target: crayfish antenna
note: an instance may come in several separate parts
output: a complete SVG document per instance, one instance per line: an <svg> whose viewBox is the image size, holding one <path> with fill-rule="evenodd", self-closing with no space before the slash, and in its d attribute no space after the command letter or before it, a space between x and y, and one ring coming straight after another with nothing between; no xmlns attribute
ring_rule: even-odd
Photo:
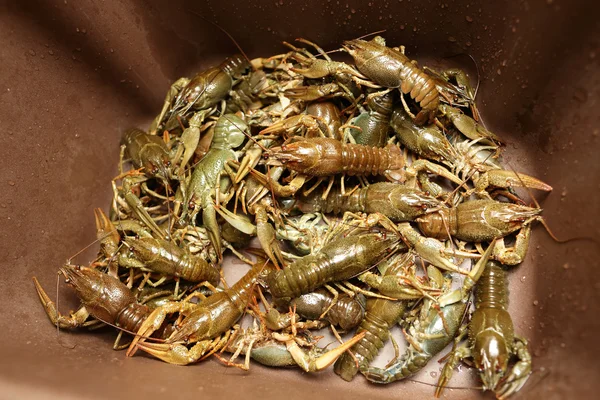
<svg viewBox="0 0 600 400"><path fill-rule="evenodd" d="M200 18L216 27L228 36L228 37L238 49L240 52L248 62L251 66L252 65L251 61L247 55L239 44L228 31L227 31L222 27L215 22L205 17L199 13L195 11L191 10L186 10L190 13ZM255 66L252 66L253 70L255 70Z"/></svg>
<svg viewBox="0 0 600 400"><path fill-rule="evenodd" d="M566 239L559 239L552 231L545 220L542 216L538 216L536 219L541 223L545 230L554 241L558 243L563 244L568 243L573 241L586 240L591 241L600 246L600 242L596 239L592 237L588 236L584 236L574 237ZM519 175L510 164L508 164L511 169L515 174L527 192L529 196L537 208L541 209L540 205L531 191L531 190L521 179Z"/></svg>
<svg viewBox="0 0 600 400"><path fill-rule="evenodd" d="M359 37L355 38L356 39L363 39L370 36L376 35L382 33L384 33L388 30L384 29L382 30L381 30L369 33Z"/></svg>

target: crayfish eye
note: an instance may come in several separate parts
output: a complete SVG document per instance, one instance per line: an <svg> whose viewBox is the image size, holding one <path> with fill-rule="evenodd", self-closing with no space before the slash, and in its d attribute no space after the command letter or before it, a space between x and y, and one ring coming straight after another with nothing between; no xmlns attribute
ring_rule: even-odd
<svg viewBox="0 0 600 400"><path fill-rule="evenodd" d="M171 161L167 160L164 164L165 166L170 167L171 165Z"/></svg>

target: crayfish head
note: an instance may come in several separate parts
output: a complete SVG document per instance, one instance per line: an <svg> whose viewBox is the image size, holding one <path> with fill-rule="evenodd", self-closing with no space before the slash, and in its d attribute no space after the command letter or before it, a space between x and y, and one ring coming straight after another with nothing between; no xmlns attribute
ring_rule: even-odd
<svg viewBox="0 0 600 400"><path fill-rule="evenodd" d="M116 278L92 268L81 266L67 264L60 268L60 272L66 277L67 283L73 287L82 302L93 316L103 321L113 322L120 311L126 306L137 301L130 289Z"/></svg>
<svg viewBox="0 0 600 400"><path fill-rule="evenodd" d="M353 40L345 41L341 47L355 59L355 63L359 59L365 57L365 53L373 51L371 43L367 41L359 39L355 39Z"/></svg>
<svg viewBox="0 0 600 400"><path fill-rule="evenodd" d="M148 155L148 157L145 161L143 166L145 171L147 175L158 178L164 181L164 182L168 182L169 172L169 168L171 165L171 161L170 161L167 153L163 152L154 152Z"/></svg>
<svg viewBox="0 0 600 400"><path fill-rule="evenodd" d="M139 260L143 262L147 262L153 260L161 251L161 245L156 239L152 238L142 238L138 239L132 238L124 238L123 242L133 253Z"/></svg>
<svg viewBox="0 0 600 400"><path fill-rule="evenodd" d="M362 67L375 57L380 57L390 51L386 46L384 38L380 36L376 36L370 41L359 39L350 40L344 42L342 48L352 56L355 61L357 68L363 73L368 76L368 73L361 71Z"/></svg>
<svg viewBox="0 0 600 400"><path fill-rule="evenodd" d="M65 277L68 284L74 288L79 298L84 302L91 302L95 301L102 290L103 282L102 277L100 272L96 270L81 266L68 264L61 267L60 271Z"/></svg>
<svg viewBox="0 0 600 400"><path fill-rule="evenodd" d="M168 343L185 342L194 342L211 338L211 329L213 326L213 321L210 314L210 310L202 307L199 307L182 321L181 325L167 340Z"/></svg>
<svg viewBox="0 0 600 400"><path fill-rule="evenodd" d="M493 390L497 387L498 383L507 371L509 358L509 353L505 339L501 334L493 331L488 331L477 336L475 343L475 351L473 357L476 368L479 370L481 379L486 390Z"/></svg>
<svg viewBox="0 0 600 400"><path fill-rule="evenodd" d="M183 110L189 110L200 97L204 89L203 82L199 84L196 80L192 79L188 85L180 92L176 99L172 108L172 112L180 112Z"/></svg>
<svg viewBox="0 0 600 400"><path fill-rule="evenodd" d="M376 36L370 41L359 39L355 39L343 42L343 49L353 56L353 57L359 53L366 52L381 51L382 48L386 47L386 43L384 38L380 36Z"/></svg>
<svg viewBox="0 0 600 400"><path fill-rule="evenodd" d="M297 141L277 147L271 148L269 154L270 165L278 165L278 163L285 164L290 169L302 173L310 173L318 165L321 158L321 153L320 148L317 144L306 141Z"/></svg>

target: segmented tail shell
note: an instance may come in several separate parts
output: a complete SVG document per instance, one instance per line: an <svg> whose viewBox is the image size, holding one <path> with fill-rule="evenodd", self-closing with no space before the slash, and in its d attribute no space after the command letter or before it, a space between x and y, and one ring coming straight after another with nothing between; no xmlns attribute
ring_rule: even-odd
<svg viewBox="0 0 600 400"><path fill-rule="evenodd" d="M235 78L237 78L241 75L247 70L251 68L251 65L248 61L242 54L236 54L227 58L220 64L219 68L226 72L229 75Z"/></svg>
<svg viewBox="0 0 600 400"><path fill-rule="evenodd" d="M337 214L341 214L347 211L352 212L363 212L368 187L357 190L350 195L342 195L341 191L335 189L331 191L325 199L323 199L321 193L315 192L311 193L311 195L302 197L296 202L296 206L302 213L312 213L316 212Z"/></svg>
<svg viewBox="0 0 600 400"><path fill-rule="evenodd" d="M390 327L398 321L404 313L406 307L405 302L393 301L378 299L369 299L367 302L367 310L365 318L358 328L357 333L365 332L364 338L354 345L351 349L359 364L358 369L353 358L347 354L342 355L334 365L334 372L347 381L351 381L358 371L358 370L367 368L370 363L384 346L390 335Z"/></svg>
<svg viewBox="0 0 600 400"><path fill-rule="evenodd" d="M383 175L389 170L400 170L404 165L401 150L396 145L390 145L384 148L380 148L368 146L352 144L347 144L343 146L342 159L343 172L349 175Z"/></svg>
<svg viewBox="0 0 600 400"><path fill-rule="evenodd" d="M137 303L131 303L120 311L116 318L115 323L118 326L130 332L137 332L150 313L150 309L145 305Z"/></svg>
<svg viewBox="0 0 600 400"><path fill-rule="evenodd" d="M507 274L500 263L496 261L489 261L486 266L477 284L475 294L475 302L476 308L499 308L504 310L508 309L509 296Z"/></svg>

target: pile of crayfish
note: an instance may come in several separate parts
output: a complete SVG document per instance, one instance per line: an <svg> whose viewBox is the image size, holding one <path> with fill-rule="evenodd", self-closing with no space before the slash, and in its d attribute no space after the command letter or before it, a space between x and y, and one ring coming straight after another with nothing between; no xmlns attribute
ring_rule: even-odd
<svg viewBox="0 0 600 400"><path fill-rule="evenodd" d="M404 48L387 47L383 38L346 40L341 48L355 63L333 61L318 45L300 38L301 48L285 42L289 52L271 57L248 60L238 54L190 78L180 78L170 87L161 110L147 131L134 128L123 133L118 175L112 180L113 198L108 217L101 209L94 210L100 251L89 267L68 263L59 269L82 302L80 310L63 316L35 278L35 287L52 324L64 329L108 325L119 329L114 349L127 349L128 357L140 350L171 364L186 365L214 356L227 365L248 370L251 360L271 367L298 366L310 373L333 366L335 373L349 382L359 371L368 381L383 384L405 379L421 370L453 342L435 392L439 397L460 362L466 359L479 373L483 388L504 399L520 389L533 371L526 339L516 336L508 309L508 270L525 260L533 222L542 220L540 206L529 206L519 197L529 190L552 191L549 185L531 176L501 167L503 140L486 128L475 105L475 92L466 73L458 69L439 71L418 65L404 54ZM407 350L381 369L371 364L398 323L407 340ZM231 267L246 274L237 282L226 282L221 268L224 257L241 259ZM319 345L314 330L330 329L341 345L329 350ZM343 343L340 334L353 332L355 336Z"/></svg>

